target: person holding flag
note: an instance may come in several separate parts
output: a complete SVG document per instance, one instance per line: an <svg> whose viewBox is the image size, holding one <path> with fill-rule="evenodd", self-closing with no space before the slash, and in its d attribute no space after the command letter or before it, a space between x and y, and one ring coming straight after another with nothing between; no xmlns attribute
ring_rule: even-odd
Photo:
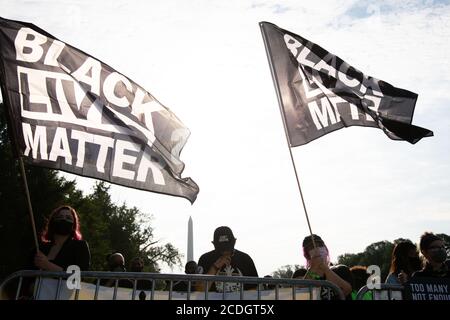
<svg viewBox="0 0 450 320"><path fill-rule="evenodd" d="M34 257L34 266L42 270L49 271L65 271L69 266L74 265L78 266L83 271L88 271L90 266L90 253L88 243L82 239L78 214L72 207L65 205L57 208L52 212L42 234L42 241L40 245L39 250Z"/></svg>

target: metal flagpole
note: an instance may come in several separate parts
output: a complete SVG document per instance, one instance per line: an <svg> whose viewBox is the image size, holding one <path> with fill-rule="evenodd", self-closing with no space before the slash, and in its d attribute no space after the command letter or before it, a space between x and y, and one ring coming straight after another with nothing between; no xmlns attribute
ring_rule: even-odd
<svg viewBox="0 0 450 320"><path fill-rule="evenodd" d="M39 251L39 244L36 229L33 210L32 207L29 190L27 180L26 174L24 166L22 157L19 156L19 162L21 174L22 176L25 189L25 192L27 200L28 209L30 216L31 223L33 231L34 239L36 247L36 250Z"/></svg>
<svg viewBox="0 0 450 320"><path fill-rule="evenodd" d="M270 48L268 44L262 22L260 22L260 27L265 47L266 53L268 60L275 89L277 96L279 107L283 124L289 152L290 156L293 166L297 184L306 218L309 230L313 244L313 247L316 248L316 245L311 226L301 187L299 178L292 152L291 147L284 111L283 106L279 85L277 78L276 79Z"/></svg>

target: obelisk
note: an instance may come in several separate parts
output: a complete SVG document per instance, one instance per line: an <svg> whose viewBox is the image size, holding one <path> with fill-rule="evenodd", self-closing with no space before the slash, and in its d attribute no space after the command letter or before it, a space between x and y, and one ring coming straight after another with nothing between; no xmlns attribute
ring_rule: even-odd
<svg viewBox="0 0 450 320"><path fill-rule="evenodd" d="M193 245L193 222L191 217L189 217L188 226L188 230L187 249L187 262L192 261L194 260Z"/></svg>

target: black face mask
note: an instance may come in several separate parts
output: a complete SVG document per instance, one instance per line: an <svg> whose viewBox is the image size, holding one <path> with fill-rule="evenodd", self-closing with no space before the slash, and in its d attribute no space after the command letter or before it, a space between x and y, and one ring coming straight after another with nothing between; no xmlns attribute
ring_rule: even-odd
<svg viewBox="0 0 450 320"><path fill-rule="evenodd" d="M431 259L435 262L439 263L443 263L446 259L447 257L447 253L445 249L440 249L430 254Z"/></svg>
<svg viewBox="0 0 450 320"><path fill-rule="evenodd" d="M68 235L72 232L73 228L73 223L69 221L63 220L57 220L52 222L52 227L55 234L62 235Z"/></svg>
<svg viewBox="0 0 450 320"><path fill-rule="evenodd" d="M143 267L139 266L132 266L130 269L131 272L141 272L143 271Z"/></svg>
<svg viewBox="0 0 450 320"><path fill-rule="evenodd" d="M409 257L409 262L410 266L414 272L415 271L420 270L422 267L421 259L418 257Z"/></svg>

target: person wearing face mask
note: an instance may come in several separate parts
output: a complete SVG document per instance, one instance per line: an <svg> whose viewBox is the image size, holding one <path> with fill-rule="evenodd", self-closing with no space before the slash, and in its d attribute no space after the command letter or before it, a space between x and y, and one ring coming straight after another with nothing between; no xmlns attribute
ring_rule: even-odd
<svg viewBox="0 0 450 320"><path fill-rule="evenodd" d="M118 252L114 252L107 255L106 259L108 267L108 271L113 272L126 272L125 263L125 259L123 255ZM118 279L118 287L132 288L134 283L128 279ZM101 279L100 285L108 287L112 287L115 286L116 279Z"/></svg>
<svg viewBox="0 0 450 320"><path fill-rule="evenodd" d="M421 269L422 267L422 262L419 256L417 248L411 241L401 241L396 244L392 252L390 271L388 276L385 282L388 284L402 285L409 281L413 273Z"/></svg>
<svg viewBox="0 0 450 320"><path fill-rule="evenodd" d="M119 252L115 252L107 256L107 258L108 270L112 272L126 272L125 264L125 260L124 256L120 253Z"/></svg>
<svg viewBox="0 0 450 320"><path fill-rule="evenodd" d="M329 254L328 249L321 237L314 235L305 237L303 244L303 254L307 263L307 272L303 279L324 280L332 282L341 289L346 299L351 299L352 283L351 272L347 266L341 265L330 268ZM328 295L332 299L336 299L334 292L329 290L328 288L322 287L321 292L321 299L328 299Z"/></svg>
<svg viewBox="0 0 450 320"><path fill-rule="evenodd" d="M71 265L77 265L83 271L89 270L90 264L90 253L88 243L82 239L79 222L78 214L72 207L65 205L57 208L52 212L42 233L40 246L38 251L34 256L33 262L34 266L42 270L51 271L65 271Z"/></svg>
<svg viewBox="0 0 450 320"><path fill-rule="evenodd" d="M144 272L144 268L145 264L143 259L140 257L136 257L131 260L130 265L130 272L138 273L139 272ZM136 289L139 290L151 290L152 286L152 281L148 280L137 280L136 285ZM142 291L139 296L142 301ZM131 284L134 282L130 280ZM132 288L133 286L129 287Z"/></svg>
<svg viewBox="0 0 450 320"><path fill-rule="evenodd" d="M414 273L412 278L420 277L443 278L450 278L450 271L449 264L447 260L447 253L444 241L433 233L426 232L421 236L420 243L420 250L425 259L425 265L423 269Z"/></svg>
<svg viewBox="0 0 450 320"><path fill-rule="evenodd" d="M236 239L231 229L226 226L217 227L214 233L213 240L214 250L206 253L201 256L198 262L198 265L202 270L204 274L226 276L238 276L259 277L254 263L252 259L248 254L238 250L235 247ZM225 283L219 282L210 284L213 291L224 292L238 291L239 283ZM244 284L244 290L254 289L257 286L253 284ZM201 291L204 290L203 281L196 288Z"/></svg>
<svg viewBox="0 0 450 320"><path fill-rule="evenodd" d="M202 272L201 267L200 269L195 261L188 261L185 265L185 274L189 275L192 274L192 275L197 274L201 274ZM175 291L184 292L188 291L188 282L186 281L177 281L173 283L173 290ZM197 285L194 281L191 284L191 291L194 291Z"/></svg>

